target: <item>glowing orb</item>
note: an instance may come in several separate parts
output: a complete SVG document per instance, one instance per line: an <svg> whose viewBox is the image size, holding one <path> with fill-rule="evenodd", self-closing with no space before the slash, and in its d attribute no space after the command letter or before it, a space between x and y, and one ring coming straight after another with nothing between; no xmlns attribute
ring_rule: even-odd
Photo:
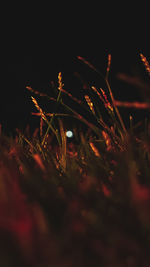
<svg viewBox="0 0 150 267"><path fill-rule="evenodd" d="M66 135L68 138L72 138L73 136L73 132L70 130L69 129L66 133Z"/></svg>

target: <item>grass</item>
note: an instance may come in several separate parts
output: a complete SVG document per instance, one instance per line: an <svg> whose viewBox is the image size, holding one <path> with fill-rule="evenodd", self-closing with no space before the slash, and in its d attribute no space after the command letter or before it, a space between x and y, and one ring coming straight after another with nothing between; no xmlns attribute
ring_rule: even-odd
<svg viewBox="0 0 150 267"><path fill-rule="evenodd" d="M28 127L23 134L19 129L15 138L9 137L1 132L0 143L0 228L1 235L0 244L0 266L6 266L69 267L79 266L83 267L94 266L118 267L127 266L150 266L150 212L149 208L150 202L150 124L147 119L134 125L132 116L129 117L130 124L128 128L123 121L109 83L109 75L111 63L111 58L109 54L106 75L103 75L109 95L102 89L91 86L84 99L78 99L66 91L61 73L59 73L56 99L40 93L28 87L31 93L43 97L49 101L54 101L56 105L53 113L46 113L33 95L32 100L37 112L32 113L40 119L39 128L31 134ZM66 136L66 119L70 118L75 121L74 132L74 140L69 142ZM80 109L76 110L64 102L64 95L72 99ZM83 62L96 71L95 67L82 58L78 57ZM77 130L76 125L78 120L82 130ZM148 61L146 61L146 70L148 71ZM103 107L106 115L102 114ZM83 124L86 130L82 131Z"/></svg>

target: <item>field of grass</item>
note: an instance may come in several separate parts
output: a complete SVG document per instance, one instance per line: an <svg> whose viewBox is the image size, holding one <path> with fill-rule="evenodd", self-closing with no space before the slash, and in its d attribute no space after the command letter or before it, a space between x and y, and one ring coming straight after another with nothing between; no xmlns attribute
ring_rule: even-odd
<svg viewBox="0 0 150 267"><path fill-rule="evenodd" d="M58 83L55 89L56 97L52 98L31 88L27 87L30 92L34 111L32 115L39 117L39 128L32 132L28 126L24 132L16 128L16 137L7 136L0 131L0 243L0 267L25 267L29 266L44 267L97 267L101 266L108 267L125 267L150 266L150 127L150 123L147 118L135 124L131 115L128 119L129 126L123 121L119 110L120 106L149 109L149 102L143 103L122 103L115 100L109 82L109 75L112 57L108 54L108 66L106 72L103 76L106 86L105 90L89 84L84 99L78 99L65 90L62 74L58 73ZM41 97L50 103L55 101L55 109L53 113L46 113L40 104ZM69 140L66 135L68 119L72 121L74 137ZM146 58L140 54L148 75L150 74L150 67ZM98 70L83 58L77 57L100 75ZM70 98L76 105L69 106L64 100L64 96Z"/></svg>

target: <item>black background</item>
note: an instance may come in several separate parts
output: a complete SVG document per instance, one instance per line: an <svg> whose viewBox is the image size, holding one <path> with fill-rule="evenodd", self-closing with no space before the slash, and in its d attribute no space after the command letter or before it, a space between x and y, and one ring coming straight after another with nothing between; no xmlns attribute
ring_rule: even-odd
<svg viewBox="0 0 150 267"><path fill-rule="evenodd" d="M71 56L67 54L56 55L47 51L38 52L40 51L31 54L17 53L10 55L6 54L3 61L1 61L2 72L0 88L1 89L0 108L0 122L5 130L9 132L17 127L21 128L30 123L33 127L35 118L31 114L35 109L30 97L31 93L26 90L26 86L30 86L36 90L47 93L53 97L53 93L51 87L51 82L54 81L57 85L57 77L59 72L61 71L63 76L63 81L65 85L65 89L69 91L74 95L80 98L84 95L84 93L80 83L75 77L74 73L78 72L85 81L92 85L106 89L103 79L97 74L77 59L77 56ZM112 62L110 76L110 82L112 90L116 99L121 100L127 100L131 101L136 100L143 100L140 95L138 89L117 79L117 74L120 72L126 73L130 75L140 75L147 82L149 82L149 76L145 71L141 62L139 54L141 52L149 59L148 51L138 50L129 53L106 51L100 53L94 56L90 56L80 55L89 61L105 75L107 66L107 57L109 52L112 54ZM128 117L128 113L135 114L135 110L123 110L123 116ZM143 119L143 117L150 113L146 112L137 112L137 116ZM48 111L48 107L52 112L53 106L45 104Z"/></svg>

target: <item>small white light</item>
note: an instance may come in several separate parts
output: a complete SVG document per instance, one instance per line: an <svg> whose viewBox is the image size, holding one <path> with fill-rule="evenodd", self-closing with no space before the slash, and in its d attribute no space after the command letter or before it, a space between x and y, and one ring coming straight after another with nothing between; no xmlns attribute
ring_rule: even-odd
<svg viewBox="0 0 150 267"><path fill-rule="evenodd" d="M68 138L72 138L73 136L73 132L70 130L69 129L66 133L66 135Z"/></svg>

